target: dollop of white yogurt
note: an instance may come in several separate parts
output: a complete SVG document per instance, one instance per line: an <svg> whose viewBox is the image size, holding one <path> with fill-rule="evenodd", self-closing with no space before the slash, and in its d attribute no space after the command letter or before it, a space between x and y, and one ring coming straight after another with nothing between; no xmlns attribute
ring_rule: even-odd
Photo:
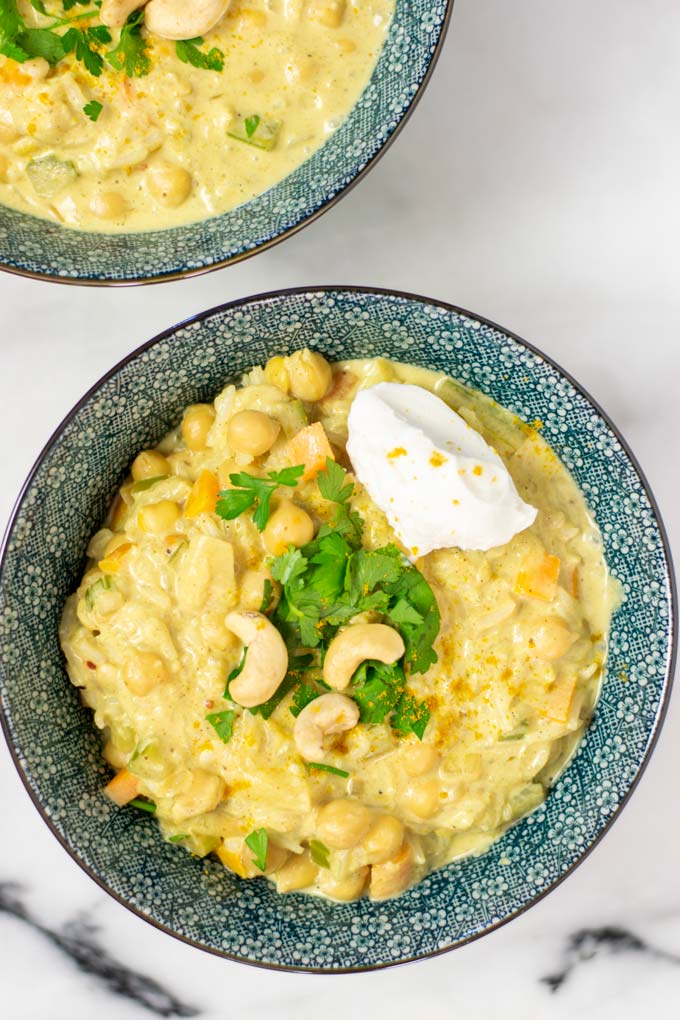
<svg viewBox="0 0 680 1020"><path fill-rule="evenodd" d="M391 526L413 559L436 549L454 547L473 550L486 550L507 543L513 536L533 523L538 511L520 498L512 479L498 454L471 426L436 395L418 386L398 383L380 383L359 392L351 405L348 420L349 435L347 449L355 473L373 500L385 513Z"/></svg>

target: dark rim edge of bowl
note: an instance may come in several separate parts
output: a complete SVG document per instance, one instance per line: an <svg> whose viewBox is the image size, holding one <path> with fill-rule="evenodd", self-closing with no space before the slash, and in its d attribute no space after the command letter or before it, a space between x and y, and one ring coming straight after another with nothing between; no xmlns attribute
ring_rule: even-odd
<svg viewBox="0 0 680 1020"><path fill-rule="evenodd" d="M147 277L132 277L118 280L110 279L97 279L92 277L70 278L13 267L0 262L0 271L10 275L32 280L73 286L96 287L128 287L152 285L194 278L237 264L274 247L314 222L332 208L362 180L389 149L399 135L423 97L441 55L451 22L455 0L447 0L447 6L438 39L425 73L417 89L393 130L374 155L352 179L306 217L283 231L250 249L219 260L210 265Z"/></svg>
<svg viewBox="0 0 680 1020"><path fill-rule="evenodd" d="M268 303L293 296L335 293L358 293L399 299L436 307L487 326L519 343L562 375L591 405L617 438L638 476L651 507L659 533L668 571L670 610L669 615L670 653L662 696L644 756L624 796L609 819L583 853L560 875L538 894L501 920L456 942L424 954L363 966L339 967L310 967L271 963L244 958L203 944L168 927L116 893L79 855L57 829L35 794L21 765L18 751L14 744L8 720L0 702L0 723L10 755L21 780L40 816L61 846L82 871L118 903L160 931L187 945L229 961L276 972L333 975L371 972L434 958L467 945L499 929L522 915L560 886L586 859L601 842L628 803L648 765L665 720L673 686L677 655L678 609L678 592L668 535L656 500L646 477L634 453L618 428L600 405L578 381L549 356L523 338L492 321L444 301L402 291L365 286L330 285L292 288L262 293L222 304L187 318L161 332L129 353L101 377L72 408L53 432L34 463L13 506L0 548L0 587L2 582L8 545L24 498L42 464L58 443L64 429L77 415L99 388L145 351L164 341L171 339L179 329L245 305Z"/></svg>

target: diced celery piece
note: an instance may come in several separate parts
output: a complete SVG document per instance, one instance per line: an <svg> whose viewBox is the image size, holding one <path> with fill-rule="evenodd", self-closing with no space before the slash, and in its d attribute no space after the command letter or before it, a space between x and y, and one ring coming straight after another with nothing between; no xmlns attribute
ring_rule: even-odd
<svg viewBox="0 0 680 1020"><path fill-rule="evenodd" d="M78 173L73 162L61 160L54 156L48 155L33 160L28 164L27 171L28 176L34 189L39 196L45 198L53 197L76 180Z"/></svg>
<svg viewBox="0 0 680 1020"><path fill-rule="evenodd" d="M256 115L247 117L236 115L228 131L228 136L256 147L270 152L276 146L281 126L281 122L267 121Z"/></svg>
<svg viewBox="0 0 680 1020"><path fill-rule="evenodd" d="M309 423L308 417L304 407L300 400L292 400L287 403L279 406L276 410L277 417L283 428L286 438L289 439L296 434Z"/></svg>
<svg viewBox="0 0 680 1020"><path fill-rule="evenodd" d="M99 592L111 589L112 585L111 578L107 575L105 575L89 586L84 595L86 605L88 609L92 610Z"/></svg>

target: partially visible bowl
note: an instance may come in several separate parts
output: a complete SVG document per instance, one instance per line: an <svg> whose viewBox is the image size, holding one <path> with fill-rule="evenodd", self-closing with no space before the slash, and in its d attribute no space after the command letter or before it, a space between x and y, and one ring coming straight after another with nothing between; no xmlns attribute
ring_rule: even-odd
<svg viewBox="0 0 680 1020"><path fill-rule="evenodd" d="M275 186L230 212L182 227L141 233L107 234L78 231L0 205L0 268L21 275L57 282L96 285L162 282L199 274L237 262L282 241L327 210L368 171L396 135L421 96L441 50L453 7L453 0L396 0L396 10L385 45L366 90L344 123L313 156Z"/></svg>
<svg viewBox="0 0 680 1020"><path fill-rule="evenodd" d="M82 399L51 438L26 483L8 528L0 570L0 691L3 727L16 765L34 803L59 841L92 878L134 912L183 941L233 959L278 968L337 972L379 967L440 953L486 933L526 909L558 884L601 838L633 790L655 743L670 692L676 628L676 597L669 550L655 503L631 452L608 418L570 377L532 347L495 326L448 305L384 291L330 288L262 296L226 305L166 331L121 362ZM484 856L466 859L436 872L394 901L336 904L300 895L279 896L264 879L244 883L213 860L196 861L166 842L149 816L115 808L100 792L109 775L91 717L67 679L56 633L65 597L77 586L87 545L136 451L153 444L178 420L185 405L209 399L244 370L276 353L311 345L333 359L383 355L444 371L483 391L527 420L541 419L544 435L577 479L602 530L609 567L622 583L627 598L613 620L608 665L597 713L576 756L541 807L513 827Z"/></svg>

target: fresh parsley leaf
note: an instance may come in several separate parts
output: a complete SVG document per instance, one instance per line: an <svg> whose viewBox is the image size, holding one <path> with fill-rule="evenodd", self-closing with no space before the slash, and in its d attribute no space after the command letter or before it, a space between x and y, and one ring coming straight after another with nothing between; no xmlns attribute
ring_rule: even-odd
<svg viewBox="0 0 680 1020"><path fill-rule="evenodd" d="M247 646L243 648L243 649L240 661L236 667L232 669L227 678L224 694L224 698L230 698L229 690L231 682L241 673L245 665L247 650Z"/></svg>
<svg viewBox="0 0 680 1020"><path fill-rule="evenodd" d="M322 771L345 778L349 777L350 773L346 771L324 763L314 762L307 762L307 768Z"/></svg>
<svg viewBox="0 0 680 1020"><path fill-rule="evenodd" d="M30 57L41 57L53 65L65 57L66 51L63 40L58 34L48 29L42 29L28 28L18 36L18 41L22 49L26 51Z"/></svg>
<svg viewBox="0 0 680 1020"><path fill-rule="evenodd" d="M254 855L254 863L261 871L265 871L268 846L268 835L266 829L260 828L252 832L246 837L245 842Z"/></svg>
<svg viewBox="0 0 680 1020"><path fill-rule="evenodd" d="M110 34L104 26L91 29L82 29L71 27L60 37L65 53L73 52L77 60L82 63L89 72L95 77L99 77L103 71L104 62L102 57L95 47L106 41L112 40Z"/></svg>
<svg viewBox="0 0 680 1020"><path fill-rule="evenodd" d="M15 0L0 0L0 42L9 41L13 40L20 32L24 30L25 25L19 13Z"/></svg>
<svg viewBox="0 0 680 1020"><path fill-rule="evenodd" d="M404 607L397 611L397 619L393 621L403 637L406 646L405 667L407 673L424 673L437 659L433 646L441 625L441 618L435 597L425 577L413 565L403 566L398 580L385 584L385 589L394 601L395 610L403 599L421 618L419 622L410 622L406 619Z"/></svg>
<svg viewBox="0 0 680 1020"><path fill-rule="evenodd" d="M149 813L156 813L156 804L148 799L140 798L134 798L128 802L128 805Z"/></svg>
<svg viewBox="0 0 680 1020"><path fill-rule="evenodd" d="M88 118L94 122L97 121L103 109L103 105L99 102L95 100L92 100L83 107L83 111Z"/></svg>
<svg viewBox="0 0 680 1020"><path fill-rule="evenodd" d="M413 733L422 741L430 716L430 711L426 704L417 700L408 690L404 690L401 698L397 705L390 721L392 728L402 733Z"/></svg>
<svg viewBox="0 0 680 1020"><path fill-rule="evenodd" d="M116 47L106 53L106 58L111 66L116 70L125 72L128 77L142 77L148 74L150 69L150 61L146 51L146 44L141 32L144 16L143 9L138 9L130 14L126 22L122 27L119 41Z"/></svg>
<svg viewBox="0 0 680 1020"><path fill-rule="evenodd" d="M292 702L289 710L294 717L297 717L300 713L307 705L320 696L322 692L315 686L302 681L296 688L293 695Z"/></svg>
<svg viewBox="0 0 680 1020"><path fill-rule="evenodd" d="M359 706L361 722L372 724L383 723L399 703L406 685L406 680L403 670L399 664L386 665L373 661L362 663L354 676L354 686L349 692Z"/></svg>
<svg viewBox="0 0 680 1020"><path fill-rule="evenodd" d="M253 521L259 531L263 531L269 518L271 497L279 486L294 487L304 471L304 465L298 465L275 472L269 472L267 478L262 478L242 472L229 475L230 481L235 488L220 491L216 509L217 515L228 520L234 519L254 505Z"/></svg>
<svg viewBox="0 0 680 1020"><path fill-rule="evenodd" d="M274 578L279 581L285 586L290 585L297 577L301 577L304 573L308 563L307 559L301 552L299 548L290 548L287 552L276 558L273 562L271 571Z"/></svg>
<svg viewBox="0 0 680 1020"><path fill-rule="evenodd" d="M224 744L228 743L232 736L235 713L233 710L226 710L215 713L207 714L206 719L215 730L219 738Z"/></svg>
<svg viewBox="0 0 680 1020"><path fill-rule="evenodd" d="M257 128L261 119L259 115L252 115L244 119L244 126L247 137L251 139Z"/></svg>
<svg viewBox="0 0 680 1020"><path fill-rule="evenodd" d="M30 0L32 7L41 14L45 16L49 16L44 4L41 0ZM66 0L63 5L65 10L69 10L66 4Z"/></svg>
<svg viewBox="0 0 680 1020"><path fill-rule="evenodd" d="M213 47L207 52L201 51L198 47L204 43L202 36L187 40L176 41L176 53L181 62L190 64L196 68L221 72L224 67L224 54L220 49Z"/></svg>
<svg viewBox="0 0 680 1020"><path fill-rule="evenodd" d="M263 588L263 596L259 611L263 614L266 614L272 602L273 592L273 586L269 578L265 578Z"/></svg>
<svg viewBox="0 0 680 1020"><path fill-rule="evenodd" d="M354 490L354 483L345 483L347 472L335 461L327 456L325 470L319 473L317 477L317 483L322 496L330 501L342 504L348 501Z"/></svg>
<svg viewBox="0 0 680 1020"><path fill-rule="evenodd" d="M313 861L318 866L326 869L330 869L330 851L321 841L312 839L309 843L310 854Z"/></svg>
<svg viewBox="0 0 680 1020"><path fill-rule="evenodd" d="M389 611L389 617L391 622L397 627L406 625L419 626L423 623L423 616L405 599L401 597Z"/></svg>

